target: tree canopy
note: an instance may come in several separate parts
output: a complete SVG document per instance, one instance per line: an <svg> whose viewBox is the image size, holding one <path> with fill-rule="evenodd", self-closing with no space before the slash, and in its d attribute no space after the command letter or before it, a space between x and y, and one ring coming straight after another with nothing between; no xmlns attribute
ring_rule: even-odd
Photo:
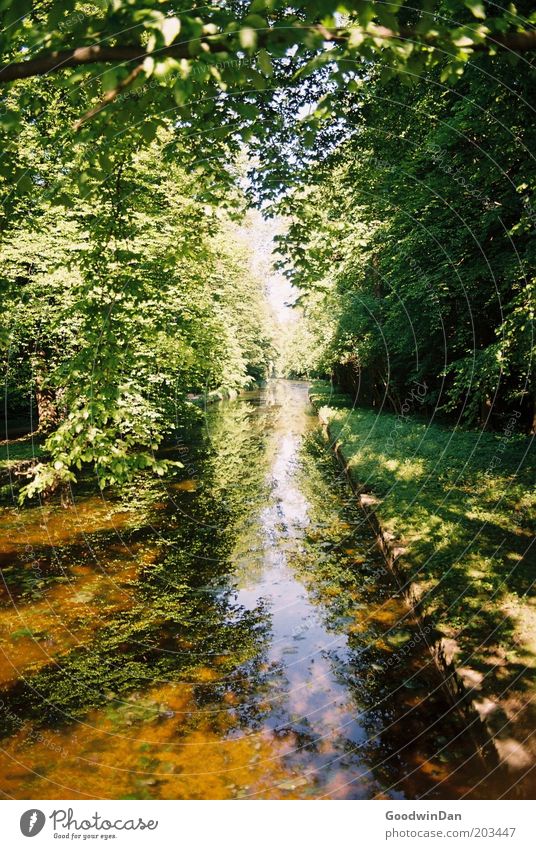
<svg viewBox="0 0 536 849"><path fill-rule="evenodd" d="M226 1L198 8L156 0L40 1L0 0L0 129L3 143L0 164L1 279L3 308L0 330L9 414L29 407L46 439L46 459L32 468L26 494L33 495L72 482L86 465L93 468L101 485L124 481L141 468L161 473L166 465L154 453L180 416L192 414L192 396L203 392L238 390L267 375L274 354L262 283L248 269L247 250L236 231L247 203L258 203L266 214L284 214L291 223L280 244L288 274L299 288L307 324L300 324L298 341L286 340L290 373L333 373L350 382L358 375L366 399L398 409L416 382L426 386L428 407L486 423L518 406L528 424L535 397L531 359L534 303L534 175L531 127L535 12L527 2L503 7L478 0L283 3L278 0Z"/></svg>
<svg viewBox="0 0 536 849"><path fill-rule="evenodd" d="M455 90L443 87L437 73L409 88L398 79L384 83L378 75L348 101L347 119L356 116L351 133L320 166L303 170L302 187L279 204L293 220L282 242L289 276L302 291L315 354L307 369L313 373L336 372L356 388L360 380L361 397L399 412L417 384L427 388L421 399L432 410L460 415L465 422L496 425L517 409L528 427L533 423L535 391L533 353L534 343L535 253L533 195L536 176L532 151L535 145L534 123L525 121L522 103L529 102L534 78L508 65L501 68L493 87L477 67L470 67Z"/></svg>
<svg viewBox="0 0 536 849"><path fill-rule="evenodd" d="M416 0L412 2L330 2L326 0L290 4L276 0L226 1L196 8L181 2L154 0L100 0L91 4L72 0L2 0L0 6L2 69L1 126L7 131L17 128L28 111L34 114L43 109L43 89L35 78L52 80L73 120L62 127L62 135L112 140L114 148L127 127L130 138L153 139L159 126L173 119L205 161L227 159L216 140L223 138L233 147L252 138L269 139L276 117L293 91L302 92L304 80L315 93L314 109L307 122L310 131L344 109L344 94L355 80L367 75L371 66L381 65L383 77L401 73L409 81L440 66L442 79L453 84L475 56L504 54L522 75L529 66L531 52L536 48L535 13L528 2L501 6L476 0ZM22 190L29 189L32 175L20 160L13 166L4 161L4 174ZM272 121L259 120L267 112Z"/></svg>

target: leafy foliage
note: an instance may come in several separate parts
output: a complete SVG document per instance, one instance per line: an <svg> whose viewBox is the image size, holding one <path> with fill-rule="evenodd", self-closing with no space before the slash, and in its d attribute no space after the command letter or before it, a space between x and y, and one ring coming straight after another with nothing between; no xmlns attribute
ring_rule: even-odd
<svg viewBox="0 0 536 849"><path fill-rule="evenodd" d="M316 358L309 370L346 377L367 403L386 404L397 413L415 385L427 385L426 407L463 415L467 421L485 424L492 413L496 425L518 409L528 430L532 426L535 392L533 360L535 247L533 201L536 173L526 153L535 143L533 129L523 121L523 105L534 80L500 64L496 88L477 67L469 69L456 90L445 90L436 77L407 88L399 80L386 83L375 75L348 103L347 127L355 115L355 127L323 163L301 177L306 187L290 193L278 206L294 220L281 245L291 279L302 291Z"/></svg>
<svg viewBox="0 0 536 849"><path fill-rule="evenodd" d="M99 201L84 202L59 219L47 200L42 200L38 234L31 227L17 228L5 243L2 259L5 266L8 310L4 313L9 340L6 355L13 383L23 383L29 392L36 381L54 397L54 426L44 446L51 462L40 462L25 493L30 496L73 482L84 465L91 464L101 486L125 482L134 473L145 468L162 475L168 465L153 453L191 404L186 396L215 389L240 390L263 375L271 345L263 325L262 286L247 273L247 253L236 241L230 218L197 198L195 178L170 162L165 178L158 173L167 136L163 134L148 150L133 154L118 166L114 179L102 185Z"/></svg>
<svg viewBox="0 0 536 849"><path fill-rule="evenodd" d="M532 141L519 105L530 100L530 51L534 48L532 9L523 3L506 8L459 0L416 3L283 3L278 0L253 0L193 9L185 4L152 0L41 0L37 3L1 1L0 127L4 149L0 162L0 215L3 223L1 336L10 416L24 408L34 395L48 460L40 459L26 493L32 495L72 483L89 463L102 486L124 482L142 468L161 474L166 465L153 454L179 418L190 414L188 395L219 389L235 391L263 377L272 355L261 284L246 272L246 253L232 232L248 193L259 201L274 198L297 219L285 242L310 322L301 341L286 346L290 373L356 368L369 376L369 394L376 404L384 393L396 410L415 380L427 383L427 403L483 420L497 396L501 415L517 404L527 417L534 393L530 359L533 284L522 270L533 262L532 170L523 151ZM238 164L246 146L254 164L246 180ZM475 224L468 228L453 212L462 206Z"/></svg>

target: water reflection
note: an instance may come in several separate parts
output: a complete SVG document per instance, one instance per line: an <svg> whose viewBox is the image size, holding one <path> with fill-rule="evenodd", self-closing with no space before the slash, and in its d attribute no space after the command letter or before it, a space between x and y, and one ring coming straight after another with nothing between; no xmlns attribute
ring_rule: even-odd
<svg viewBox="0 0 536 849"><path fill-rule="evenodd" d="M22 798L359 798L434 795L443 798L469 792L482 776L482 764L468 758L472 744L444 699L427 652L415 637L417 629L374 547L374 540L319 434L307 402L307 385L275 380L264 390L208 410L203 427L181 437L179 456L188 455L188 476L133 492L129 498L97 508L95 499L83 497L70 516L30 509L18 515L6 509L0 535L16 520L42 553L44 580L27 583L28 563L7 546L6 594L0 620L5 666L0 708L4 746L0 770L4 795ZM37 528L42 522L61 525L50 548ZM118 521L111 531L105 508Z"/></svg>

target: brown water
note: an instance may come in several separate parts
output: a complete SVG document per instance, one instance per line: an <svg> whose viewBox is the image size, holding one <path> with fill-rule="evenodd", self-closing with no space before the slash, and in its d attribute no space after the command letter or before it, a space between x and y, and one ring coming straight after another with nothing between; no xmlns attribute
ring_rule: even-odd
<svg viewBox="0 0 536 849"><path fill-rule="evenodd" d="M272 381L265 390L210 408L198 426L181 435L175 452L185 469L163 482L147 481L112 499L77 492L71 511L57 505L21 510L7 506L0 514L0 562L3 578L0 615L0 716L3 747L0 759L0 788L7 798L437 798L486 796L491 792L469 731L444 695L423 638L376 549L374 539L318 429L303 382Z"/></svg>

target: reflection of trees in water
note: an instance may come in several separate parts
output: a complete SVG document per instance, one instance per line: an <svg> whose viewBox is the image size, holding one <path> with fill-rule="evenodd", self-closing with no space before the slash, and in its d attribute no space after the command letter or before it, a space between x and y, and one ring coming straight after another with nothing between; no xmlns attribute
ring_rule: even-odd
<svg viewBox="0 0 536 849"><path fill-rule="evenodd" d="M268 630L263 608L247 611L233 603L233 591L227 582L233 566L230 559L239 536L247 532L247 520L254 506L262 500L267 465L263 427L250 403L238 402L211 409L207 416L207 437L195 449L201 477L198 492L173 493L173 503L169 508L169 526L161 526L157 541L166 551L159 561L144 568L138 578L124 587L132 603L98 631L91 643L73 650L59 660L17 684L2 695L6 725L4 732L12 731L15 718L43 723L57 723L83 715L87 710L130 691L173 680L195 679L200 668L216 670L218 680L230 676L220 687L239 690L244 684L244 676L236 670L259 655ZM203 699L219 698L218 691L206 685L198 689Z"/></svg>
<svg viewBox="0 0 536 849"><path fill-rule="evenodd" d="M348 654L342 659L335 654L330 657L333 674L353 697L362 727L366 730L366 739L357 746L342 739L340 745L349 752L355 751L383 787L406 791L411 798L434 787L434 776L439 781L471 754L473 744L466 734L460 717L454 714L444 692L438 688L439 678L423 639L402 600L395 582L374 545L374 539L337 463L328 451L319 431L304 440L301 462L300 484L309 502L310 528L305 537L303 552L295 558L294 565L320 607L326 625L331 631L348 633ZM473 765L459 772L458 781L463 783ZM445 752L438 753L446 742L456 737L456 742ZM439 797L453 790L443 784L439 789ZM419 769L428 761L426 771Z"/></svg>
<svg viewBox="0 0 536 849"><path fill-rule="evenodd" d="M253 594L252 610L236 602L236 588L243 563L251 580L255 549L263 552L259 517L268 502L269 471L282 452L280 435L302 424L293 418L301 405L277 391L268 410L252 398L210 408L203 428L190 443L189 454L199 477L195 485L184 486L171 479L169 504L158 511L158 532L142 521L135 530L164 552L156 562L144 566L136 578L124 583L129 606L109 617L91 640L2 694L6 733L25 720L56 727L108 702L120 713L130 697L150 700L167 683L192 682L191 700L180 727L221 739L240 736L249 750L260 742L248 738L252 731L269 744L263 755L269 763L276 749L293 775L300 774L310 793L340 787L343 795L372 796L398 782L411 798L434 787L434 781L447 775L449 767L433 758L442 734L448 740L459 732L454 720L442 721L435 731L422 735L446 709L441 697L428 696L437 681L423 668L429 660L418 646L406 652L414 629L375 548L372 536L327 448L316 432L305 439L295 489L307 504L307 522L300 511L287 517L289 526L274 542L285 547L285 558L320 613L323 628L338 641L338 649L326 647L311 679L293 679L290 665L270 654L272 615ZM334 684L341 687L342 715L330 700L330 684L321 680L327 668ZM150 503L161 502L161 491L149 489L144 493L142 516L151 516ZM294 685L304 693L304 708L288 697ZM343 723L358 716L357 729L353 738ZM147 710L149 718L160 711L158 704ZM101 545L103 567L106 563L106 545ZM420 769L429 756L433 767ZM104 615L93 601L96 616ZM415 777L403 778L415 768ZM307 621L295 623L306 630Z"/></svg>

